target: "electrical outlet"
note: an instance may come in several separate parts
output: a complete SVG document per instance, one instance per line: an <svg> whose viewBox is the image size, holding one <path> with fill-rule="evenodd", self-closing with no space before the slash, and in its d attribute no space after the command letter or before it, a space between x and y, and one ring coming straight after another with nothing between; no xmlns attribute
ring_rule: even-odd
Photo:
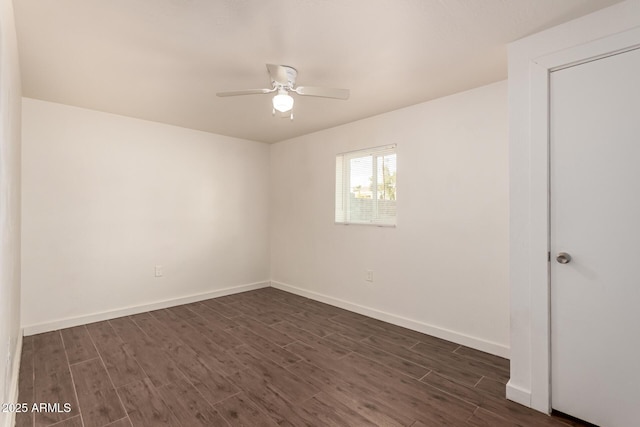
<svg viewBox="0 0 640 427"><path fill-rule="evenodd" d="M162 277L163 275L163 269L162 265L156 265L155 268L155 277Z"/></svg>
<svg viewBox="0 0 640 427"><path fill-rule="evenodd" d="M366 270L365 275L365 280L369 282L373 282L374 281L374 277L373 270Z"/></svg>

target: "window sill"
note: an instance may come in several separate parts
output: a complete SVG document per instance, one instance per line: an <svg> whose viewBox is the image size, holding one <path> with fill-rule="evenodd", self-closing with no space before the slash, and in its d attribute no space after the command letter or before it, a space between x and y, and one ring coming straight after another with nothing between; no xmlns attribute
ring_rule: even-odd
<svg viewBox="0 0 640 427"><path fill-rule="evenodd" d="M356 226L364 226L390 228L395 228L398 226L395 224L386 224L370 223L366 223L344 222L334 222L335 225Z"/></svg>

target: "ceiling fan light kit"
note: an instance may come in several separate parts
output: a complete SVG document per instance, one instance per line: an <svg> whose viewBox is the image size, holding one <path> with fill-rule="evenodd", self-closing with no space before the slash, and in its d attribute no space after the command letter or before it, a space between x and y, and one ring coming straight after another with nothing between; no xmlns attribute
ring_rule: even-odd
<svg viewBox="0 0 640 427"><path fill-rule="evenodd" d="M222 97L255 94L264 94L278 92L272 99L274 116L276 110L282 114L293 110L294 101L291 92L299 95L321 97L345 100L349 98L349 90L345 89L340 89L316 87L308 87L300 86L294 87L297 76L297 70L293 67L281 65L267 64L267 69L270 75L272 86L270 89L253 89L234 91L218 92L216 95ZM289 116L293 121L293 111Z"/></svg>
<svg viewBox="0 0 640 427"><path fill-rule="evenodd" d="M283 113L291 110L294 104L294 100L288 93L285 89L278 90L278 94L273 97L272 101L274 109L278 111Z"/></svg>

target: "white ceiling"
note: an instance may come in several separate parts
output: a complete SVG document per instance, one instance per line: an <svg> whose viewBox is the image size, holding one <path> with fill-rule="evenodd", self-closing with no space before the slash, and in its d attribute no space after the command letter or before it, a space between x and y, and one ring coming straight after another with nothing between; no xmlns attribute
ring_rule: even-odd
<svg viewBox="0 0 640 427"><path fill-rule="evenodd" d="M274 142L404 107L506 78L506 43L618 2L618 0L14 0L24 96L259 141ZM271 116L271 95L255 95L226 98L215 97L217 91L270 87L265 63L286 64L298 68L298 85L338 87L352 90L348 101L296 96L293 121Z"/></svg>

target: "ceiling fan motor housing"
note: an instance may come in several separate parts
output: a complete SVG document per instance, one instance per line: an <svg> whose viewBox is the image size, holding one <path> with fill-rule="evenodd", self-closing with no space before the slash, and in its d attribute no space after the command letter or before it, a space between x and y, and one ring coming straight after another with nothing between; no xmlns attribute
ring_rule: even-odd
<svg viewBox="0 0 640 427"><path fill-rule="evenodd" d="M296 81L297 75L297 71L294 67L288 66L283 65L278 67L282 71L276 75L271 75L272 85L279 88L281 87L291 89L294 87Z"/></svg>

